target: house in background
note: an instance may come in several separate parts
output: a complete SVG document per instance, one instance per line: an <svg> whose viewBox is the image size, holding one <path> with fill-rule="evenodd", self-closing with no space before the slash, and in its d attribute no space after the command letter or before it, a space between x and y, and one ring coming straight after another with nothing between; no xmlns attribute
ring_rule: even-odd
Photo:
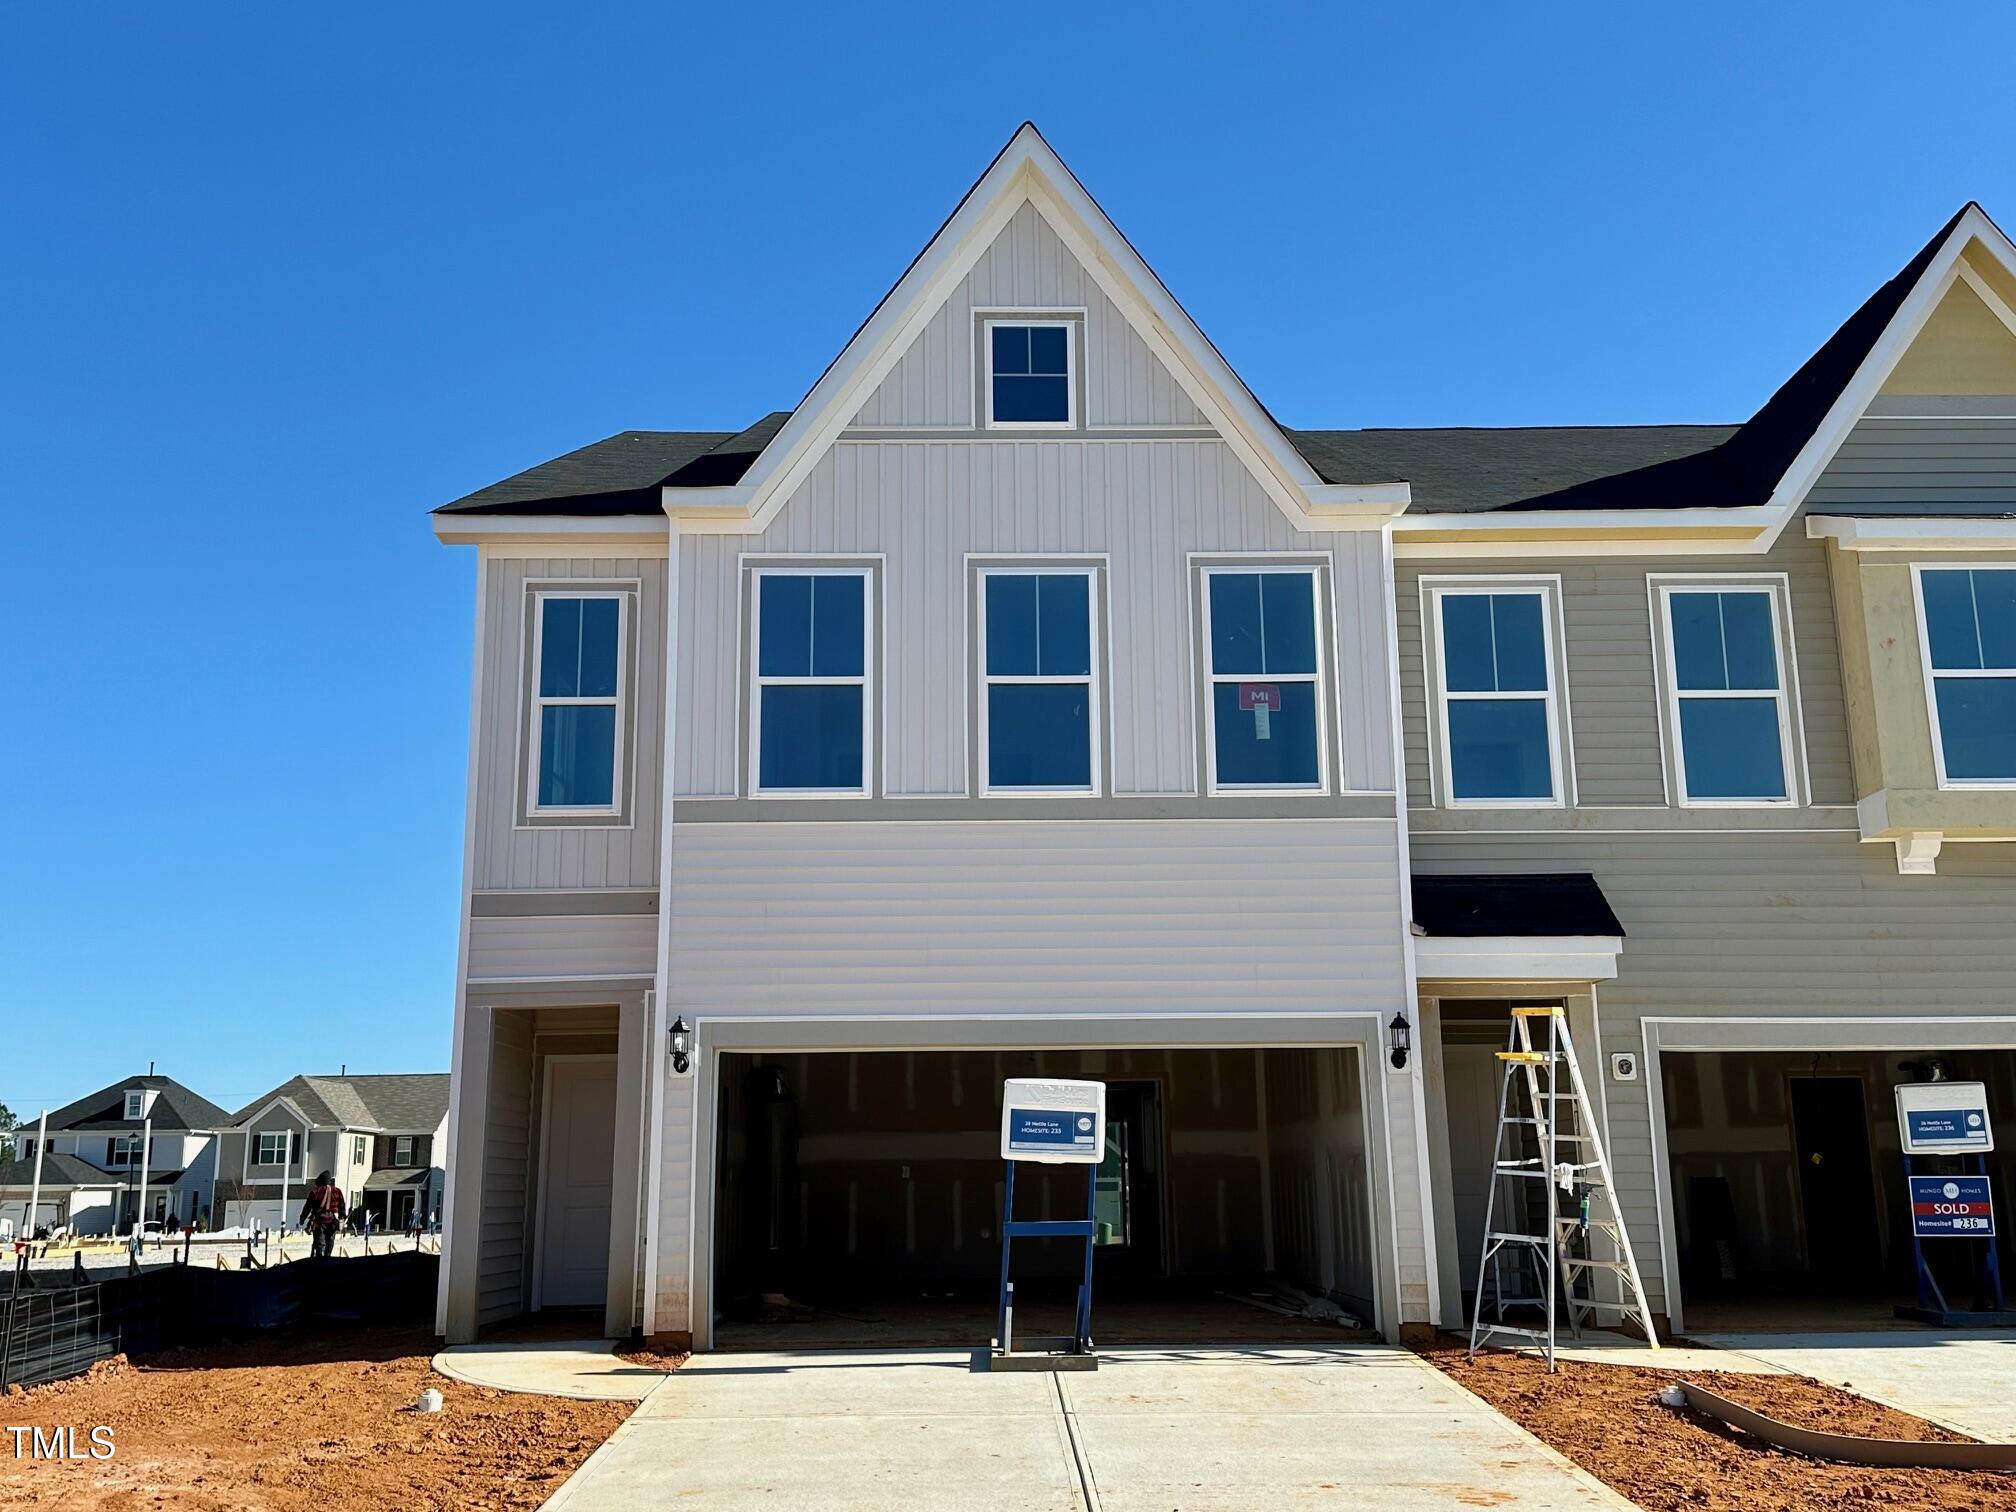
<svg viewBox="0 0 2016 1512"><path fill-rule="evenodd" d="M383 1226L405 1227L416 1210L429 1218L440 1204L445 1186L445 1126L450 1092L447 1073L295 1076L220 1122L219 1175L213 1205L214 1227L293 1225L308 1184L327 1169L351 1206L366 1208Z"/></svg>
<svg viewBox="0 0 2016 1512"><path fill-rule="evenodd" d="M49 1114L38 1211L39 1221L87 1235L107 1235L128 1230L140 1208L144 1175L146 1217L157 1221L172 1217L185 1222L210 1211L215 1132L230 1116L222 1109L171 1078L150 1073L120 1080ZM14 1131L15 1164L0 1179L0 1215L23 1230L33 1189L38 1132L33 1124Z"/></svg>

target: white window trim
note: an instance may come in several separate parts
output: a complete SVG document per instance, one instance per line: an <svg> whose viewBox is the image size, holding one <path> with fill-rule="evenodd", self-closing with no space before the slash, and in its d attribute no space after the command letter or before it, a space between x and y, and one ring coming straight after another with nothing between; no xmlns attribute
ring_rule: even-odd
<svg viewBox="0 0 2016 1512"><path fill-rule="evenodd" d="M984 429L1069 431L1079 429L1078 399L1079 357L1077 332L1083 321L1068 318L1032 316L983 318L982 350L979 363L982 379L982 400L984 407ZM1066 366L1067 418L1061 421L997 421L994 415L994 372L992 368L992 333L997 328L1054 328L1062 328L1066 337Z"/></svg>
<svg viewBox="0 0 2016 1512"><path fill-rule="evenodd" d="M129 1121L143 1118L145 1101L144 1093L140 1091L129 1091L124 1094L124 1118Z"/></svg>
<svg viewBox="0 0 2016 1512"><path fill-rule="evenodd" d="M750 796L771 799L869 797L877 754L874 738L875 679L874 650L879 609L874 568L864 565L781 565L752 567L749 574L751 601L748 615L750 712L746 779ZM860 785L848 788L765 788L761 783L761 728L764 687L772 686L857 686L862 688L861 708L862 730ZM857 577L863 580L862 638L862 673L857 677L813 676L764 676L761 672L761 600L763 580L770 577L821 577Z"/></svg>
<svg viewBox="0 0 2016 1512"><path fill-rule="evenodd" d="M1200 713L1205 725L1206 791L1211 797L1221 794L1247 796L1324 794L1329 791L1328 691L1330 659L1321 585L1322 563L1262 560L1249 563L1215 563L1199 567L1199 616L1203 686ZM1218 780L1217 735L1214 688L1219 684L1257 681L1314 684L1314 717L1318 762L1317 780L1312 784L1256 784L1222 783ZM1314 619L1315 669L1312 674L1222 674L1216 671L1211 616L1211 579L1218 575L1268 575L1303 575L1308 581Z"/></svg>
<svg viewBox="0 0 2016 1512"><path fill-rule="evenodd" d="M257 1167L289 1166L294 1162L293 1147L294 1130L263 1130L255 1132L252 1164ZM282 1156L278 1160L267 1159L264 1154L268 1139L281 1139Z"/></svg>
<svg viewBox="0 0 2016 1512"><path fill-rule="evenodd" d="M417 1139L413 1136L395 1136L393 1141L392 1164L396 1167L406 1167L410 1165L417 1151ZM402 1144L406 1147L406 1153L402 1160L399 1151Z"/></svg>
<svg viewBox="0 0 2016 1512"><path fill-rule="evenodd" d="M631 591L554 586L533 592L532 665L528 689L530 758L526 766L525 813L540 816L612 816L622 813L625 777L624 759L628 718L628 657ZM543 618L548 600L614 600L618 607L617 670L613 737L611 799L608 805L542 805L538 802L543 740L543 710L549 706L599 706L613 702L608 696L545 696L540 693L543 656Z"/></svg>
<svg viewBox="0 0 2016 1512"><path fill-rule="evenodd" d="M1911 566L1914 609L1919 646L1923 688L1938 788L1944 791L2016 791L2016 779L1957 779L1948 777L1936 693L1935 678L2016 678L2016 668L1978 669L1935 669L1932 663L1922 577L1926 571L2016 572L2016 562L1912 562Z"/></svg>
<svg viewBox="0 0 2016 1512"><path fill-rule="evenodd" d="M113 1135L108 1148L108 1168L123 1169L139 1165L143 1152L143 1137L138 1133L127 1135Z"/></svg>
<svg viewBox="0 0 2016 1512"><path fill-rule="evenodd" d="M1100 569L1088 563L1051 565L1037 559L1023 562L1003 561L976 569L980 587L976 631L979 764L979 783L981 796L1018 797L1098 796L1102 795L1103 744L1102 735L1103 707ZM1075 786L1043 786L995 785L991 780L990 704L989 689L994 685L1075 685L1088 684L1089 785ZM988 580L995 576L1077 577L1085 579L1087 594L1089 673L1065 676L1001 674L987 673L987 606Z"/></svg>
<svg viewBox="0 0 2016 1512"><path fill-rule="evenodd" d="M1436 649L1435 706L1435 742L1439 765L1439 806L1455 809L1541 809L1569 807L1572 753L1567 734L1565 671L1561 648L1565 643L1565 626L1557 622L1566 613L1560 578L1555 575L1506 575L1502 576L1423 578L1419 582L1424 597L1423 632L1432 632ZM1543 653L1548 682L1544 693L1451 693L1448 686L1446 634L1441 605L1448 596L1515 596L1523 594L1539 597L1542 605ZM1549 749L1551 794L1545 798L1457 798L1447 709L1451 701L1544 699Z"/></svg>
<svg viewBox="0 0 2016 1512"><path fill-rule="evenodd" d="M1655 607L1654 622L1661 646L1662 762L1670 773L1679 808L1724 809L1801 807L1806 800L1803 742L1800 738L1796 654L1789 621L1789 582L1784 574L1654 574L1647 576ZM1688 793L1680 706L1681 698L1755 698L1770 695L1776 702L1785 798L1694 798ZM1672 593L1756 593L1766 595L1770 607L1772 644L1779 675L1777 690L1679 690L1671 606Z"/></svg>

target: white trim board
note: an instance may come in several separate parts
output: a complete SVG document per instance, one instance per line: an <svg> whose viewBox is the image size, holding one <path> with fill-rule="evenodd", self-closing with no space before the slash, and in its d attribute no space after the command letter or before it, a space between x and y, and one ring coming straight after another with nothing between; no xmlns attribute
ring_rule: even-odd
<svg viewBox="0 0 2016 1512"><path fill-rule="evenodd" d="M1420 936L1413 941L1419 979L1423 982L1448 981L1542 983L1579 983L1615 979L1624 942L1620 936L1500 936L1448 937Z"/></svg>

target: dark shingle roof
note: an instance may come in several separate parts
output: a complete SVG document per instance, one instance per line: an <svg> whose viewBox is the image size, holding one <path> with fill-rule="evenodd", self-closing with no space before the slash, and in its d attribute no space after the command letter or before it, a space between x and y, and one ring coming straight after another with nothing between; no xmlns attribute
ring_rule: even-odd
<svg viewBox="0 0 2016 1512"><path fill-rule="evenodd" d="M1585 873L1513 875L1489 874L1415 875L1412 880L1413 921L1430 937L1526 936L1624 936L1624 930L1592 875Z"/></svg>
<svg viewBox="0 0 2016 1512"><path fill-rule="evenodd" d="M230 1121L229 1113L167 1076L145 1075L124 1078L49 1114L49 1128L53 1131L140 1130L146 1120L128 1120L123 1117L125 1091L135 1088L150 1088L159 1092L149 1113L155 1132L198 1131L222 1127Z"/></svg>
<svg viewBox="0 0 2016 1512"><path fill-rule="evenodd" d="M243 1123L277 1097L288 1097L316 1126L430 1132L439 1125L448 1108L450 1076L446 1073L329 1076L299 1075L262 1095L230 1118L232 1125Z"/></svg>
<svg viewBox="0 0 2016 1512"><path fill-rule="evenodd" d="M41 1183L45 1190L85 1186L112 1186L128 1179L123 1174L109 1173L76 1156L54 1152L44 1152ZM24 1160L18 1159L9 1167L0 1168L0 1186L32 1187L34 1175L34 1160L32 1156Z"/></svg>
<svg viewBox="0 0 2016 1512"><path fill-rule="evenodd" d="M1306 430L1285 433L1326 483L1409 482L1414 513L1551 510L1740 507L1764 503L1869 354L1960 219L1975 205L1970 201L1888 282L1884 283L1744 424L1462 429ZM779 410L739 433L627 431L516 475L436 510L436 514L651 514L659 511L659 487L714 487L738 481L790 414Z"/></svg>

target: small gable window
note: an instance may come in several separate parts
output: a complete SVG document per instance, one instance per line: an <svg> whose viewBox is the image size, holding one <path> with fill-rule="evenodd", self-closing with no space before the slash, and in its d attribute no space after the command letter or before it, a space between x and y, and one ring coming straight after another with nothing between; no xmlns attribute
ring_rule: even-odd
<svg viewBox="0 0 2016 1512"><path fill-rule="evenodd" d="M1068 428L1076 425L1073 322L1063 321L994 320L987 322L987 420L990 427L1039 427Z"/></svg>
<svg viewBox="0 0 2016 1512"><path fill-rule="evenodd" d="M136 1120L143 1117L144 1095L141 1090L130 1090L125 1093L124 1120Z"/></svg>

